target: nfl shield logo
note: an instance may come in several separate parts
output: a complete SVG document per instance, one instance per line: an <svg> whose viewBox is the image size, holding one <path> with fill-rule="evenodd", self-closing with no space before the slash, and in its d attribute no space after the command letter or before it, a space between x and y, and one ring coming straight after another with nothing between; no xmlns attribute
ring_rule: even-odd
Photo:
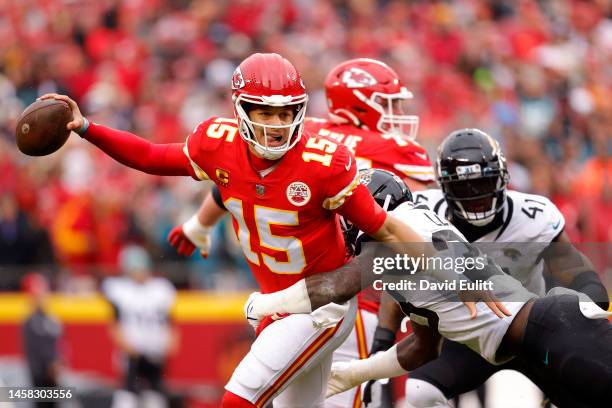
<svg viewBox="0 0 612 408"><path fill-rule="evenodd" d="M263 185L257 184L255 186L257 196L258 195L263 195L265 192L265 187Z"/></svg>

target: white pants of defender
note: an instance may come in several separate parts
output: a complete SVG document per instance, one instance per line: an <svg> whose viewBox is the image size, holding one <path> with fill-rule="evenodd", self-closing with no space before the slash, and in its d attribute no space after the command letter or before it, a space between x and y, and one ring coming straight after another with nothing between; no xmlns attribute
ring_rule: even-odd
<svg viewBox="0 0 612 408"><path fill-rule="evenodd" d="M333 351L343 343L353 328L357 306L357 299L353 298L348 305L342 306L331 304L323 307L310 314L294 314L273 323L264 329L252 345L250 350L237 367L225 389L249 401L258 407L264 407L273 400L275 408L301 408L322 407L330 371ZM329 325L322 322L334 322Z"/></svg>
<svg viewBox="0 0 612 408"><path fill-rule="evenodd" d="M334 351L333 356L333 362L346 362L351 360L367 358L372 345L374 333L378 323L378 319L376 314L362 309L358 309L355 324L350 334L341 346ZM361 407L361 387L354 388L326 399L324 404L325 408L342 408Z"/></svg>

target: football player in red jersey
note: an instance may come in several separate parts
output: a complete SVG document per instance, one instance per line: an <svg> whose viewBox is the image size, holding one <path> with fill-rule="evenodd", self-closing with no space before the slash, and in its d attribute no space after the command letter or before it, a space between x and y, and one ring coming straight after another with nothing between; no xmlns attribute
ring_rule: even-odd
<svg viewBox="0 0 612 408"><path fill-rule="evenodd" d="M331 70L325 81L325 92L329 110L329 120L306 118L306 129L319 135L328 137L346 145L356 157L359 168L376 168L386 170L396 174L405 181L412 190L420 190L427 184L435 180L432 166L425 149L415 141L418 129L419 116L406 114L407 106L413 96L393 69L383 62L365 58L360 58L343 62Z"/></svg>
<svg viewBox="0 0 612 408"><path fill-rule="evenodd" d="M402 178L413 191L423 189L426 184L434 181L434 173L426 151L415 141L419 120L418 116L405 114L405 105L414 97L405 86L395 71L383 62L371 59L360 58L346 61L332 69L325 79L325 91L329 109L330 120L306 118L306 130L345 145L355 155L358 168L377 168L390 171ZM383 350L376 345L391 345L389 330L377 329L380 293L366 290L360 293L358 299L358 310L355 327L347 339L334 353L334 361L347 361L368 357L374 340L374 351ZM197 214L184 224L173 229L169 236L170 241L181 254L190 255L197 246L205 257L209 247L209 230L224 213L223 204L217 189L205 199ZM325 407L338 407L359 406L360 398L359 387L326 400Z"/></svg>
<svg viewBox="0 0 612 408"><path fill-rule="evenodd" d="M399 176L414 191L423 189L427 183L434 182L434 172L425 149L415 141L419 122L418 116L405 114L413 96L393 69L383 62L371 59L360 58L343 62L331 70L325 80L325 90L329 111L329 120L306 119L306 128L316 134L330 138L346 145L356 157L359 169L374 168L387 170ZM363 358L382 349L389 332L377 329L378 319L377 315L380 302L380 291L366 290L359 293L355 327L345 342L334 352L333 361L337 362ZM327 398L325 405L328 408L359 406L362 398L359 387ZM383 406L391 406L390 385L381 395Z"/></svg>
<svg viewBox="0 0 612 408"><path fill-rule="evenodd" d="M121 163L144 172L157 175L190 176L197 180L212 180L219 188L224 205L232 214L234 228L250 266L264 294L288 287L306 276L336 268L346 261L342 234L336 214L340 214L377 240L388 242L422 242L416 233L384 212L358 182L356 164L347 148L328 139L315 137L302 138L307 97L300 75L290 62L276 54L254 54L242 62L233 75L232 84L235 119L213 118L200 123L184 143L153 144L135 135L89 122L80 112L76 102L64 95L46 94L41 99L55 98L66 101L72 109L73 118L68 127ZM275 406L321 406L331 360L331 353L349 334L354 322L356 301L346 304L322 308L310 315L293 315L269 325L258 337L251 350L236 369L226 388L223 407L262 407L274 399Z"/></svg>

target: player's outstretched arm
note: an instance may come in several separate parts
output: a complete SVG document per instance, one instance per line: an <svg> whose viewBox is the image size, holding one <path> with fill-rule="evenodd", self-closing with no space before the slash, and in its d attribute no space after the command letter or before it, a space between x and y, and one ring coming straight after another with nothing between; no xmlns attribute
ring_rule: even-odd
<svg viewBox="0 0 612 408"><path fill-rule="evenodd" d="M318 308L329 303L343 303L349 300L364 288L372 284L378 275L371 273L372 260L380 250L379 246L362 246L362 252L346 264L332 271L308 276L286 289L269 294L253 293L248 299L244 309L247 320L256 322L266 316L285 313L309 313ZM499 317L511 315L502 302L496 299L493 294L488 291L463 291L458 293L474 319L477 315L476 302L483 301Z"/></svg>
<svg viewBox="0 0 612 408"><path fill-rule="evenodd" d="M421 237L406 223L390 215L388 215L382 227L371 236L378 241L388 243L391 248L397 253L407 253L409 256L417 258L422 256L431 257L436 257L438 253L432 245L425 243ZM459 292L459 296L469 311L472 319L476 318L477 314L476 302L480 301L484 302L490 310L494 312L498 317L502 318L511 314L502 302L497 299L492 292L484 290L476 290L472 291L463 291ZM426 271L442 281L446 280L451 281L457 279L463 279L467 278L445 270L435 270L433 271Z"/></svg>
<svg viewBox="0 0 612 408"><path fill-rule="evenodd" d="M43 95L38 99L56 99L65 101L70 106L74 119L67 124L67 128L74 131L119 162L129 167L154 175L179 176L192 176L193 170L188 158L183 152L184 143L160 144L155 144L128 132L122 131L91 123L82 115L76 102L65 95L51 93Z"/></svg>
<svg viewBox="0 0 612 408"><path fill-rule="evenodd" d="M370 380L376 380L397 377L417 368L437 357L441 337L437 332L427 327L413 324L413 333L386 351L377 353L366 359L333 363L326 396L329 397L357 386Z"/></svg>
<svg viewBox="0 0 612 408"><path fill-rule="evenodd" d="M368 273L364 274L360 272L371 268L372 248L365 248L360 255L354 258L348 263L332 271L308 276L286 289L269 294L253 293L246 302L244 310L247 320L256 321L275 314L292 313L309 313L318 308L329 303L343 303L351 299L364 287L371 284L375 275Z"/></svg>
<svg viewBox="0 0 612 408"><path fill-rule="evenodd" d="M601 281L593 265L585 255L573 245L565 232L562 232L544 251L542 255L545 262L546 270L560 285L583 293L590 297L598 306L604 310L608 310L609 306L609 296L606 288Z"/></svg>
<svg viewBox="0 0 612 408"><path fill-rule="evenodd" d="M181 225L174 227L168 235L168 242L175 248L179 254L186 256L191 256L197 246L202 257L207 258L210 248L211 241L210 232L212 228L226 212L225 208L220 206L216 199L213 196L213 192L209 192L206 196L197 212L187 221Z"/></svg>

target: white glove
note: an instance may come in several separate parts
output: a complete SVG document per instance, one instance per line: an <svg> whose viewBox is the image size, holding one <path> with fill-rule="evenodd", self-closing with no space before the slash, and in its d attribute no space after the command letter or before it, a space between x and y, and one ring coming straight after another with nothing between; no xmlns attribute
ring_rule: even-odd
<svg viewBox="0 0 612 408"><path fill-rule="evenodd" d="M252 327L257 328L260 322L267 316L271 316L274 321L283 318L286 314L299 313L311 313L312 309L305 281L303 279L288 288L276 292L265 294L258 292L251 293L244 306L244 313L247 320ZM339 308L346 307L340 304Z"/></svg>
<svg viewBox="0 0 612 408"><path fill-rule="evenodd" d="M262 296L260 292L251 293L244 306L244 311L245 317L248 323L252 326L254 330L257 330L263 316L260 316L255 313L256 307L256 302L259 297Z"/></svg>

